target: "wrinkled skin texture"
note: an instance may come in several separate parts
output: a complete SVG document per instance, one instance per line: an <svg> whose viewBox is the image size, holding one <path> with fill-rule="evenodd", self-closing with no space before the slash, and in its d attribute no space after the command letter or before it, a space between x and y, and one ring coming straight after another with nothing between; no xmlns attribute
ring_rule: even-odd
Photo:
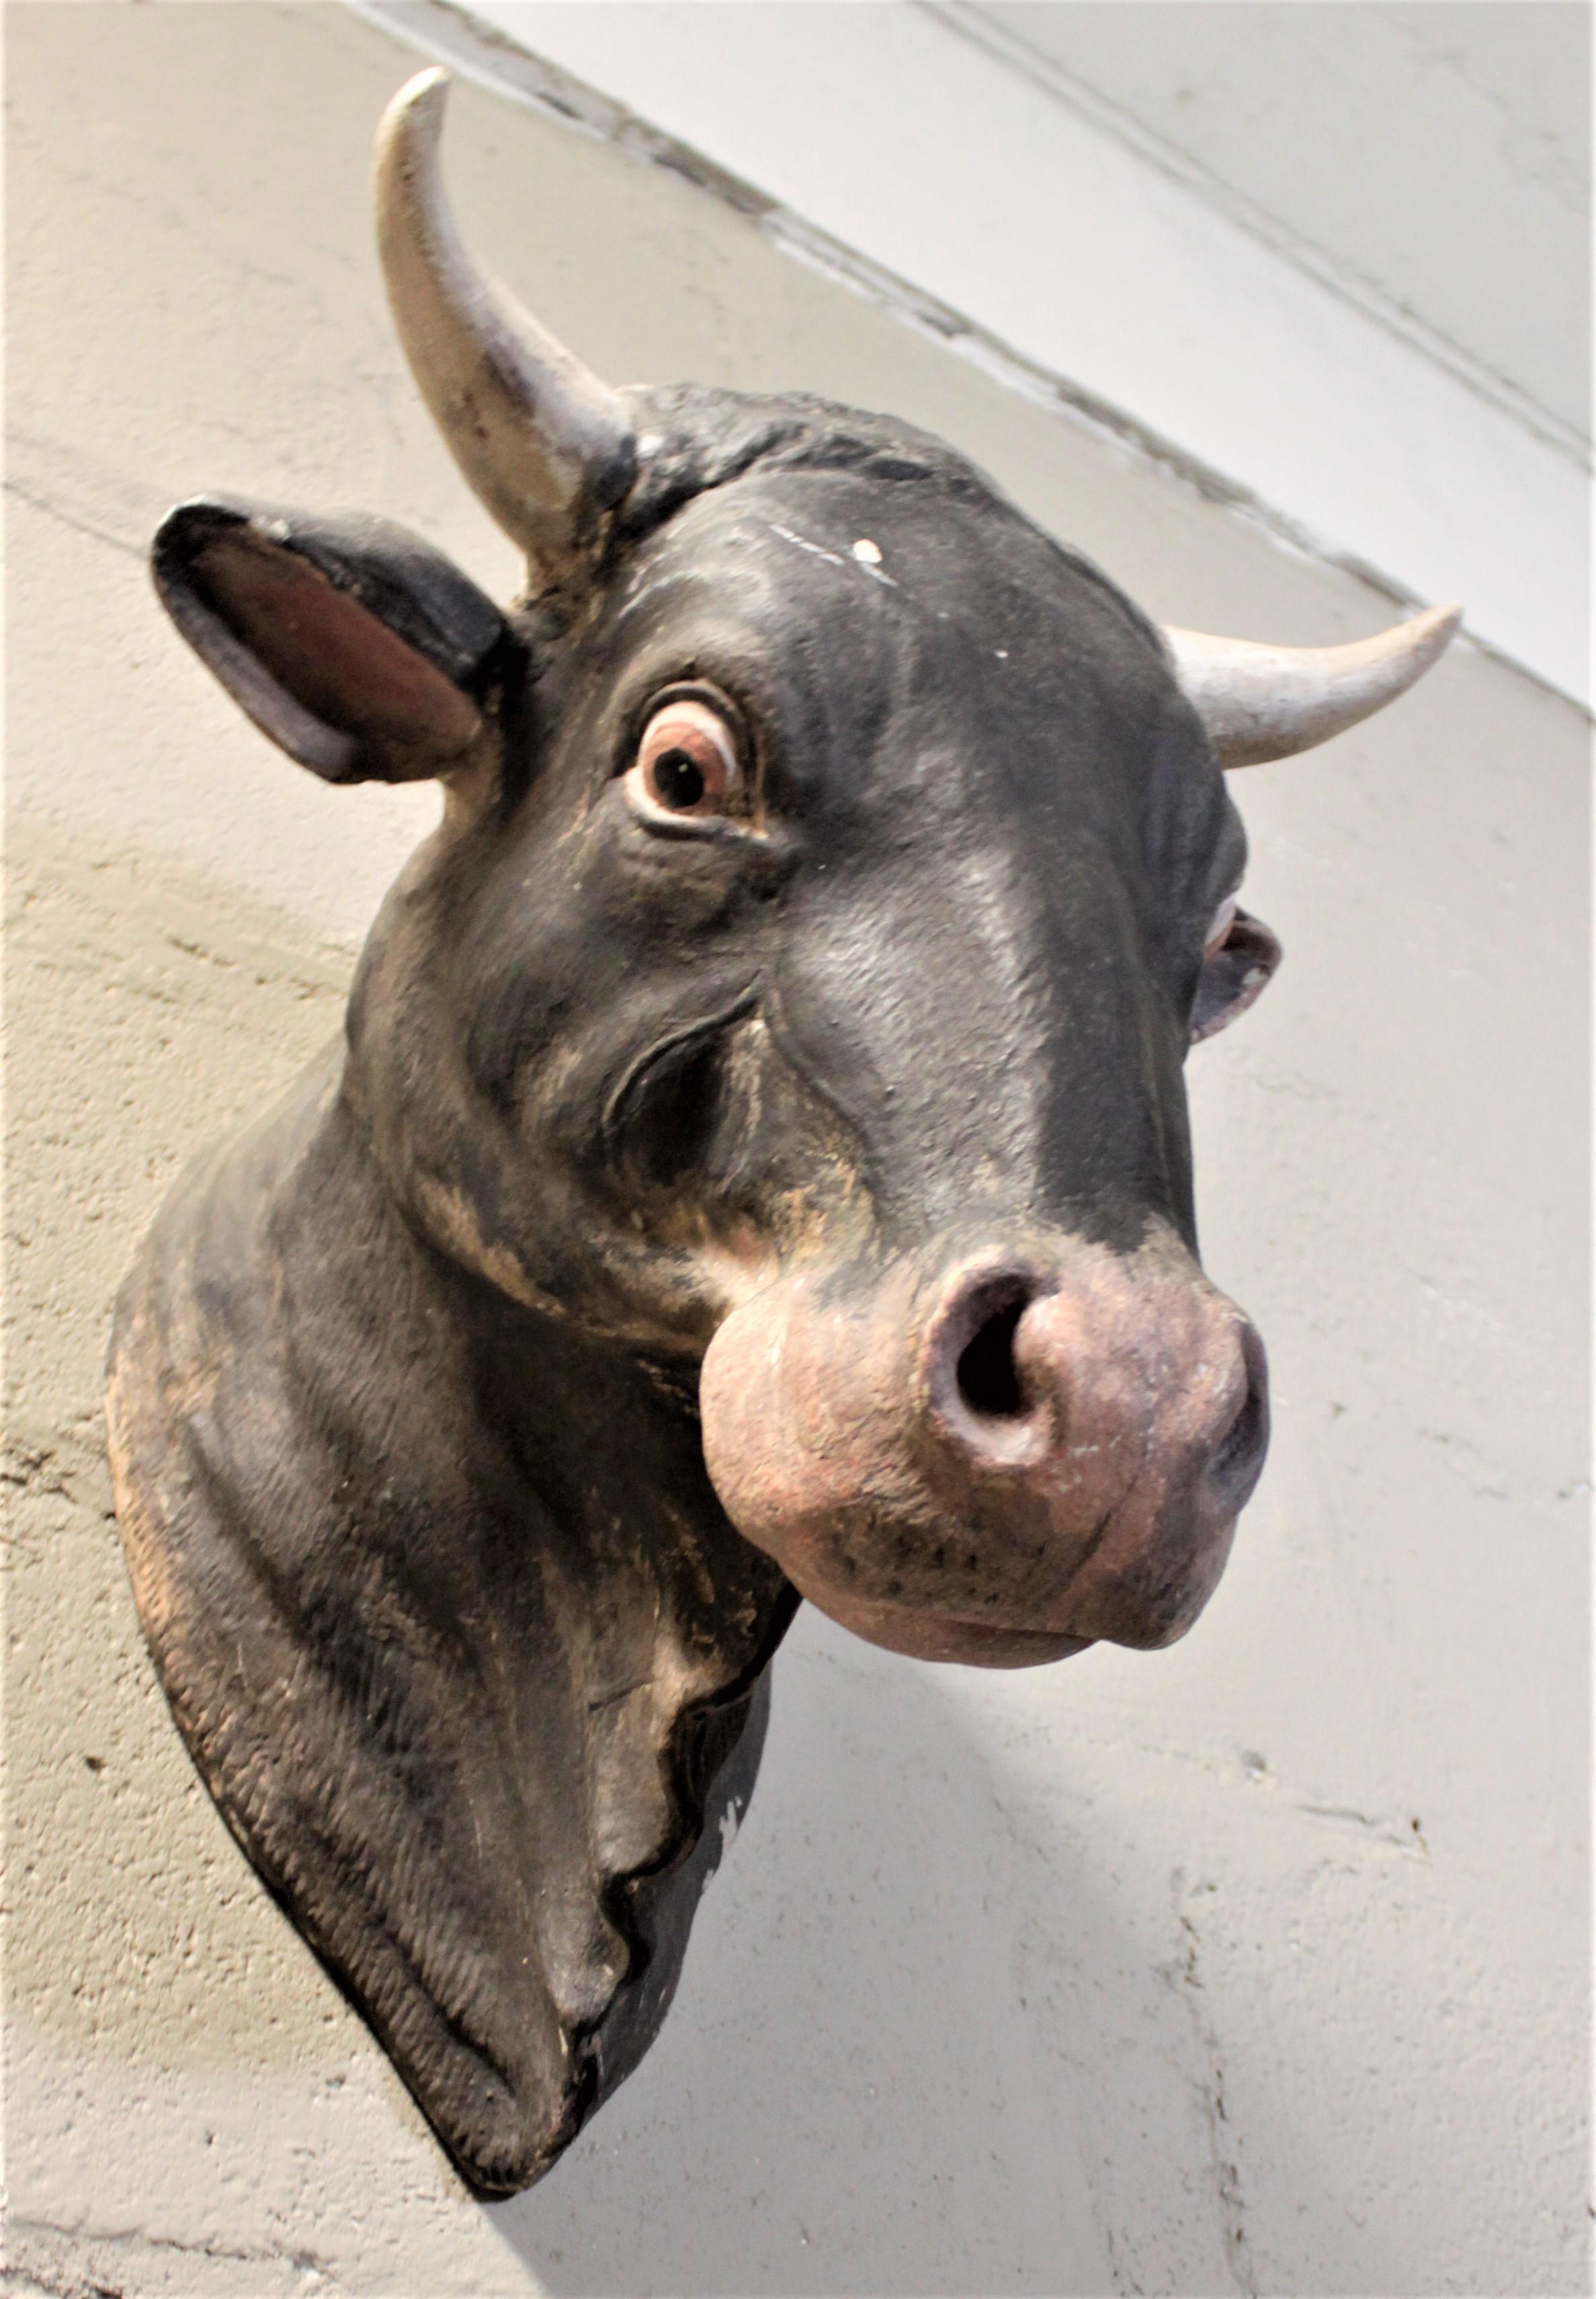
<svg viewBox="0 0 1596 2299"><path fill-rule="evenodd" d="M438 772L446 815L388 897L361 962L342 1054L179 1186L125 1290L112 1354L112 1417L121 1512L145 1629L189 1746L245 1847L376 2028L467 2178L490 2194L536 2178L647 2045L669 2000L721 1803L752 1782L766 1666L800 1592L875 1641L919 1656L1010 1666L1064 1656L1098 1638L1158 1646L1187 1629L1216 1581L1268 1435L1260 1348L1197 1267L1182 1064L1189 1040L1249 1000L1274 960L1267 929L1203 956L1209 922L1241 878L1243 839L1206 740L1149 625L1103 577L1044 537L954 456L902 427L809 403L677 392L641 402L655 441L588 593L500 617L469 583L395 534L191 506L162 530L157 576L179 625L261 726L328 780ZM638 803L631 768L653 698L685 685L724 712L742 752L737 806L677 820ZM413 657L399 724L388 668L395 632Z"/></svg>

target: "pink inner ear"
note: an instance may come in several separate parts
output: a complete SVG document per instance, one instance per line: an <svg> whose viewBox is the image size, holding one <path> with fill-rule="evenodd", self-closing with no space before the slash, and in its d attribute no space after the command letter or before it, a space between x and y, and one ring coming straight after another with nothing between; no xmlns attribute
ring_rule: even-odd
<svg viewBox="0 0 1596 2299"><path fill-rule="evenodd" d="M300 556L243 532L220 535L197 556L192 569L209 602L267 675L323 724L354 735L364 750L421 755L439 767L463 751L480 729L481 717L474 703L420 653Z"/></svg>

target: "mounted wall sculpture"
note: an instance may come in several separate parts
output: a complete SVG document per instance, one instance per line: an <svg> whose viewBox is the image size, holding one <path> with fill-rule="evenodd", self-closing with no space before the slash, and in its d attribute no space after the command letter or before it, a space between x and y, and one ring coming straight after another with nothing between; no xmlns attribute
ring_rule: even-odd
<svg viewBox="0 0 1596 2299"><path fill-rule="evenodd" d="M747 1797L759 1756L770 1659L801 1597L896 1652L1002 1667L1057 1660L1098 1639L1158 1647L1189 1628L1218 1579L1268 1441L1262 1346L1197 1264L1182 1059L1257 995L1279 950L1236 901L1245 844L1220 770L1318 743L1400 694L1442 651L1457 616L1434 611L1367 644L1301 652L1160 631L1097 569L1042 533L956 452L903 424L803 397L601 386L472 265L446 213L437 172L445 76L430 71L403 90L381 128L376 176L380 252L405 354L468 482L528 557L527 593L505 610L407 531L212 497L175 510L154 542L155 583L179 628L265 734L327 781L440 779L444 818L388 895L362 955L342 1041L261 1120L188 1172L162 1213L119 1302L108 1401L119 1511L147 1639L191 1754L245 1852L378 2033L461 2173L480 2195L511 2193L543 2173L658 2032L725 1807Z"/></svg>

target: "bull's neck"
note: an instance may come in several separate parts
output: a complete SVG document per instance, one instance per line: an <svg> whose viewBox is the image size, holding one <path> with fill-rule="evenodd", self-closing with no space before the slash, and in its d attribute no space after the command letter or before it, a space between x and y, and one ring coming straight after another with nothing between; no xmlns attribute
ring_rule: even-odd
<svg viewBox="0 0 1596 2299"><path fill-rule="evenodd" d="M645 2047L664 2013L719 1831L701 1830L708 1797L735 1774L745 1797L758 1754L752 1695L794 1602L779 1570L732 1529L707 1481L693 1398L619 1350L509 1300L426 1242L398 1208L330 1066L179 1185L123 1294L113 1357L112 1419L121 1512L145 1628L199 1767L249 1855L370 2020L450 2148L475 2180L502 2192L536 2175Z"/></svg>

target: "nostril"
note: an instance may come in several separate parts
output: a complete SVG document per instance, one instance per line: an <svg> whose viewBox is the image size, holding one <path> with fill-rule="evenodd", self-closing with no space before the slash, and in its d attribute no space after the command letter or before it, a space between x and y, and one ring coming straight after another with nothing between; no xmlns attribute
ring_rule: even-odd
<svg viewBox="0 0 1596 2299"><path fill-rule="evenodd" d="M1046 1274L994 1256L974 1266L968 1263L949 1274L927 1331L922 1368L932 1427L968 1468L1006 1474L1034 1469L1044 1456L1054 1434L1054 1416L1042 1410L1051 1378L1033 1366L1027 1317L1050 1287Z"/></svg>
<svg viewBox="0 0 1596 2299"><path fill-rule="evenodd" d="M1250 1325L1243 1327L1242 1348L1248 1378L1246 1393L1235 1416L1209 1465L1209 1479L1219 1485L1239 1484L1259 1474L1268 1440L1268 1396L1267 1364L1260 1339Z"/></svg>
<svg viewBox="0 0 1596 2299"><path fill-rule="evenodd" d="M1016 1296L989 1314L962 1350L957 1362L956 1377L960 1396L972 1412L986 1417L1017 1417L1027 1412L1014 1355L1014 1340L1018 1324L1028 1304L1024 1296Z"/></svg>

